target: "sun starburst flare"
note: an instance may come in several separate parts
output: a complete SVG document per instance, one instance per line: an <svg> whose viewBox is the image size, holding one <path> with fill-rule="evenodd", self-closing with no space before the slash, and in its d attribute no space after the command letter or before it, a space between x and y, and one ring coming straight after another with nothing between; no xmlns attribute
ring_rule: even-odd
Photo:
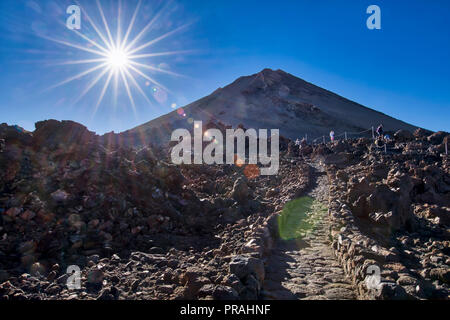
<svg viewBox="0 0 450 320"><path fill-rule="evenodd" d="M116 99L119 82L123 85L135 115L136 111L135 99L131 89L135 89L150 105L151 102L131 71L156 86L170 92L166 87L144 72L144 69L179 77L184 75L137 61L154 57L191 53L195 50L156 52L141 52L144 50L174 34L185 29L190 24L185 24L145 43L140 43L141 39L155 24L167 6L154 16L149 23L140 30L135 37L130 40L130 36L141 8L142 0L138 2L125 33L121 29L122 14L122 0L118 2L117 30L114 38L99 0L95 1L103 23L104 33L80 4L76 1L87 20L100 39L101 43L95 41L77 30L71 30L79 37L88 42L86 46L45 36L43 37L54 42L92 54L97 57L90 59L73 60L56 63L54 65L70 65L95 64L95 66L68 78L47 89L52 89L82 78L97 71L98 75L89 81L74 103L80 100L98 83L104 78L105 81L94 109L95 114L112 82L113 94Z"/></svg>

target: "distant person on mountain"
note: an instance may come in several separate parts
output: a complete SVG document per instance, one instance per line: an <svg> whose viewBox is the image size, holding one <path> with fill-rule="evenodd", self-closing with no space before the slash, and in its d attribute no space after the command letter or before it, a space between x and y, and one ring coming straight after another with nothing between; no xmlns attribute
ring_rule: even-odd
<svg viewBox="0 0 450 320"><path fill-rule="evenodd" d="M377 136L379 137L381 136L382 138L383 134L383 125L381 124L377 127L376 132Z"/></svg>
<svg viewBox="0 0 450 320"><path fill-rule="evenodd" d="M330 131L330 138L331 142L334 142L334 135L335 135L334 131Z"/></svg>

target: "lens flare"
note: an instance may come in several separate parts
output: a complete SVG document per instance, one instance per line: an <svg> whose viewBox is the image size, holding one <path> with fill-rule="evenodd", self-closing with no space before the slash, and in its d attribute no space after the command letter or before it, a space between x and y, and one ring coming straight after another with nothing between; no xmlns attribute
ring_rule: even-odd
<svg viewBox="0 0 450 320"><path fill-rule="evenodd" d="M253 179L256 178L260 176L260 171L259 167L255 164L249 164L244 168L244 172L245 176L249 179Z"/></svg>
<svg viewBox="0 0 450 320"><path fill-rule="evenodd" d="M189 24L182 25L145 43L139 43L147 32L152 31L163 15L168 9L167 5L158 13L131 39L133 28L142 5L142 0L139 0L132 17L127 28L122 30L122 0L118 1L117 17L113 17L117 22L117 28L114 35L114 30L110 29L109 24L99 0L95 0L101 19L100 23L94 21L85 9L81 7L83 13L96 35L83 33L77 30L71 30L88 43L84 44L75 43L50 37L46 35L39 36L61 45L73 48L95 55L95 58L79 60L71 60L55 64L58 65L71 65L96 64L96 66L87 69L52 86L47 89L53 89L71 82L85 77L95 72L99 73L86 86L74 103L79 102L101 79L106 79L94 110L95 114L109 88L111 82L113 83L114 97L117 97L119 81L125 89L134 112L136 114L135 100L132 91L138 91L148 103L153 104L135 77L139 76L145 79L145 86L154 85L152 99L161 104L166 102L168 89L144 72L145 70L177 76L181 75L163 68L166 64L159 64L158 68L153 65L137 62L147 58L172 55L193 52L192 50L159 52L146 53L141 51L185 29ZM99 27L103 23L103 30ZM92 37L98 37L97 41Z"/></svg>

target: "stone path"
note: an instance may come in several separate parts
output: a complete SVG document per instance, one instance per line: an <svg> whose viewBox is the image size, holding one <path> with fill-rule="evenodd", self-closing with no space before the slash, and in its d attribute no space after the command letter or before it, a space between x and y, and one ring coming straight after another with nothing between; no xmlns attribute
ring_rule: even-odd
<svg viewBox="0 0 450 320"><path fill-rule="evenodd" d="M309 299L320 300L327 299L336 300L357 299L356 290L351 281L346 276L333 254L328 237L330 222L327 214L322 214L315 227L306 237L300 240L283 240L279 239L266 265L266 278L261 295L263 299ZM312 164L314 171L313 179L315 183L307 195L326 205L328 198L328 179L322 168L316 164Z"/></svg>

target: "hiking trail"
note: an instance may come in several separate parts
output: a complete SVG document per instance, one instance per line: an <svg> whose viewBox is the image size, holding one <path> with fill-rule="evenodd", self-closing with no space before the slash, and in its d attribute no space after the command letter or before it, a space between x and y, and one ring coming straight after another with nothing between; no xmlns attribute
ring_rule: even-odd
<svg viewBox="0 0 450 320"><path fill-rule="evenodd" d="M329 299L338 300L357 299L356 289L349 278L345 274L343 270L333 254L329 239L330 220L327 212L328 196L328 178L323 167L317 163L310 163L313 170L312 178L313 184L304 198L303 204L296 207L288 213L294 212L298 214L306 209L304 216L305 222L297 223L297 229L293 235L292 218L288 225L279 227L287 230L280 230L280 237L275 244L273 251L266 264L266 275L261 295L262 299L284 299L295 300L300 299L325 300ZM288 238L300 235L299 239Z"/></svg>

